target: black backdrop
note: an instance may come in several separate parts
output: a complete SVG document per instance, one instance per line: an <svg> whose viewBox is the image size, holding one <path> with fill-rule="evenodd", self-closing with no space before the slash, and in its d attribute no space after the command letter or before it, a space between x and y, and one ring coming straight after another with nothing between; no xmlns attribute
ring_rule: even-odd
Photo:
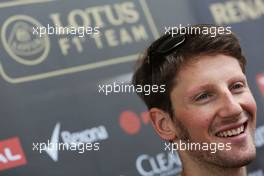
<svg viewBox="0 0 264 176"><path fill-rule="evenodd" d="M229 0L225 1L207 0L202 1L140 0L129 1L113 0L103 1L67 0L46 0L41 1L0 1L0 31L1 35L0 46L0 83L1 87L0 100L0 176L23 175L98 175L133 176L174 175L180 171L180 162L177 156L164 150L164 144L153 131L149 121L145 106L134 93L114 93L107 95L99 92L98 85L110 84L115 81L122 82L129 82L137 56L152 41L165 31L165 26L172 26L202 23L213 23L221 25L230 26L240 39L245 54L248 60L247 71L247 76L258 106L258 115L256 135L257 153L257 159L247 168L251 176L263 176L264 166L263 162L264 150L264 122L263 118L264 94L264 62L263 58L264 0ZM40 38L32 33L32 28L40 25L47 26L48 24L54 26L99 26L100 36L95 37L91 35L81 38L74 35L45 35ZM33 147L39 143L45 143L49 141L56 141L63 144L74 142L91 142L90 150L84 152L55 150L38 151Z"/></svg>

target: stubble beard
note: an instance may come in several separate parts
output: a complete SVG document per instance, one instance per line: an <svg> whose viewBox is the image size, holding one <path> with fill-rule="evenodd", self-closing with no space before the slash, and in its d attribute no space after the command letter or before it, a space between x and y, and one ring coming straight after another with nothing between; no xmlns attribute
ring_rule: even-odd
<svg viewBox="0 0 264 176"><path fill-rule="evenodd" d="M252 146L250 146L251 150L251 154L247 157L243 158L239 160L235 156L234 158L230 157L230 153L222 153L225 151L223 151L216 150L216 152L212 154L210 150L187 150L183 152L187 152L188 156L193 159L200 163L203 163L207 165L212 167L223 168L239 168L247 165L253 161L255 159L256 155L256 151L254 143L254 136L251 132L250 135L250 142ZM180 140L183 142L188 143L198 143L192 139L190 134L186 126L180 121L174 117L174 121L176 125L175 124L178 133L178 137L176 142ZM206 141L199 141L200 144Z"/></svg>

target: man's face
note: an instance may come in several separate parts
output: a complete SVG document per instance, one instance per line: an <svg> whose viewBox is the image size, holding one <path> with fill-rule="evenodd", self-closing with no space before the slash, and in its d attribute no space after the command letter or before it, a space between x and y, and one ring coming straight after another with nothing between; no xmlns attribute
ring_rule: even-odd
<svg viewBox="0 0 264 176"><path fill-rule="evenodd" d="M217 150L215 154L210 151L197 150L187 152L189 156L200 160L200 161L224 167L240 167L247 164L254 159L256 154L254 142L254 134L256 123L256 104L249 88L245 77L237 60L231 56L221 55L213 56L200 56L197 60L182 67L177 76L177 84L171 92L171 99L174 112L175 125L178 133L178 138L190 142L201 143L205 142L209 144L212 143L221 143L225 144L230 143L231 150Z"/></svg>

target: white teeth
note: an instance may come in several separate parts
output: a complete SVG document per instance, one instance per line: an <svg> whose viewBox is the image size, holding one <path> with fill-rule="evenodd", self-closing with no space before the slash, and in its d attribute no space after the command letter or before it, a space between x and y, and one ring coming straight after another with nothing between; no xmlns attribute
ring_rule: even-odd
<svg viewBox="0 0 264 176"><path fill-rule="evenodd" d="M226 136L227 138L228 133L227 135L227 132L223 132L225 138Z"/></svg>
<svg viewBox="0 0 264 176"><path fill-rule="evenodd" d="M242 126L238 128L225 131L217 133L216 136L221 137L227 137L239 135L240 133L244 132L244 125L242 125Z"/></svg>

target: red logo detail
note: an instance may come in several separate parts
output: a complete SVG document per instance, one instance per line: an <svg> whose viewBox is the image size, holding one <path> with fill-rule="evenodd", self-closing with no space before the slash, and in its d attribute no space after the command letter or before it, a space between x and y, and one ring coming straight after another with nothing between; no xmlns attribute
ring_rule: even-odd
<svg viewBox="0 0 264 176"><path fill-rule="evenodd" d="M256 80L261 91L264 97L264 73L261 74L257 75Z"/></svg>
<svg viewBox="0 0 264 176"><path fill-rule="evenodd" d="M123 111L120 115L119 119L119 123L122 129L127 133L131 135L135 135L136 134L140 131L141 127L141 123L148 124L150 122L149 113L147 112L142 112L140 116L140 117L135 113L131 111ZM142 123L141 121L142 119Z"/></svg>
<svg viewBox="0 0 264 176"><path fill-rule="evenodd" d="M141 115L142 120L144 124L146 124L150 123L150 119L149 112L142 112Z"/></svg>
<svg viewBox="0 0 264 176"><path fill-rule="evenodd" d="M19 140L17 137L15 137L13 138L1 141L0 142L0 171L19 166L26 164L27 162Z"/></svg>

